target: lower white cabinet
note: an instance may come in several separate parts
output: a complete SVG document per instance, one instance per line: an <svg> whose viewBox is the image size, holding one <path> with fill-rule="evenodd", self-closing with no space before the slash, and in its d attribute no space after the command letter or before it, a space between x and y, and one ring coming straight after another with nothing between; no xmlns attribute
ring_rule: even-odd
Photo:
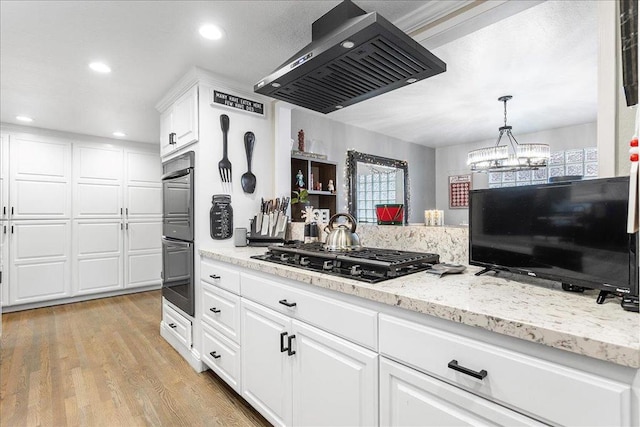
<svg viewBox="0 0 640 427"><path fill-rule="evenodd" d="M210 368L238 393L241 393L240 383L241 375L241 359L240 346L229 339L207 324L202 322L202 359L206 364Z"/></svg>
<svg viewBox="0 0 640 427"><path fill-rule="evenodd" d="M9 236L9 271L10 282L9 299L9 304L19 304L43 301L67 297L71 295L70 264L70 252L71 229L69 220L20 220L7 223L7 232Z"/></svg>
<svg viewBox="0 0 640 427"><path fill-rule="evenodd" d="M539 426L543 424L494 403L383 357L380 357L380 426L460 426L497 425L510 426Z"/></svg>
<svg viewBox="0 0 640 427"><path fill-rule="evenodd" d="M242 348L242 396L248 401L274 425L377 425L377 383L378 379L377 354L350 342L243 298L241 302Z"/></svg>
<svg viewBox="0 0 640 427"><path fill-rule="evenodd" d="M161 220L126 222L119 219L106 219L100 220L88 219L74 221L74 242L73 246L74 260L74 294L83 295L156 284L160 283L161 261Z"/></svg>
<svg viewBox="0 0 640 427"><path fill-rule="evenodd" d="M175 347L180 347L186 350L191 348L192 344L192 321L170 306L167 302L163 300L161 329L167 332L167 334L170 338L170 343Z"/></svg>

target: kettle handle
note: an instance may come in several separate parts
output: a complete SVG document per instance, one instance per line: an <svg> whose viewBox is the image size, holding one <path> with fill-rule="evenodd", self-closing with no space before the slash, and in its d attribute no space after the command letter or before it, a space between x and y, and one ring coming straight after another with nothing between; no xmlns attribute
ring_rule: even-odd
<svg viewBox="0 0 640 427"><path fill-rule="evenodd" d="M336 214L335 214L331 217L329 222L325 230L328 228L329 231L333 230L333 225L336 220L340 217L346 217L349 222L351 226L351 233L355 233L356 229L356 222L355 218L351 215L347 213L338 213Z"/></svg>

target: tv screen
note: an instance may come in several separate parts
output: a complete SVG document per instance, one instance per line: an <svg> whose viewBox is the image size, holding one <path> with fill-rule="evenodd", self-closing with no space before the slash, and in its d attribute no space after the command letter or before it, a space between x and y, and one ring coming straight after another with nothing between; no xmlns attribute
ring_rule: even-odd
<svg viewBox="0 0 640 427"><path fill-rule="evenodd" d="M475 190L470 191L470 264L484 267L493 270L504 270L559 281L566 284L633 295L638 295L637 268L637 234L631 235L626 232L629 183L629 177L598 179L495 189Z"/></svg>

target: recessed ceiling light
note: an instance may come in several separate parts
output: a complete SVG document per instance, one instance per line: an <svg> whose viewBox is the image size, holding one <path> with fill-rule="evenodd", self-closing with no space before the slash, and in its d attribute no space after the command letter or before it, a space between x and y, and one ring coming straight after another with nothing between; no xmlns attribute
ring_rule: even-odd
<svg viewBox="0 0 640 427"><path fill-rule="evenodd" d="M100 73L109 73L111 72L111 68L107 65L101 62L93 62L89 64L89 67L93 70Z"/></svg>
<svg viewBox="0 0 640 427"><path fill-rule="evenodd" d="M211 40L217 40L221 39L224 35L223 30L217 26L212 24L205 24L199 28L199 32L202 37Z"/></svg>
<svg viewBox="0 0 640 427"><path fill-rule="evenodd" d="M21 115L17 116L16 115L16 119L19 121L26 122L33 122L33 118L27 116Z"/></svg>
<svg viewBox="0 0 640 427"><path fill-rule="evenodd" d="M118 137L126 137L126 134L120 131L116 131L112 133L113 136Z"/></svg>

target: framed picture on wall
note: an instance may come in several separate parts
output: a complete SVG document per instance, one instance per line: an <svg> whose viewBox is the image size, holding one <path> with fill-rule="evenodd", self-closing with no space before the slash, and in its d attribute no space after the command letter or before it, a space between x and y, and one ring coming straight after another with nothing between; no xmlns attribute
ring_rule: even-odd
<svg viewBox="0 0 640 427"><path fill-rule="evenodd" d="M469 192L471 188L472 178L472 174L461 175L449 176L449 209L467 209L469 206Z"/></svg>

